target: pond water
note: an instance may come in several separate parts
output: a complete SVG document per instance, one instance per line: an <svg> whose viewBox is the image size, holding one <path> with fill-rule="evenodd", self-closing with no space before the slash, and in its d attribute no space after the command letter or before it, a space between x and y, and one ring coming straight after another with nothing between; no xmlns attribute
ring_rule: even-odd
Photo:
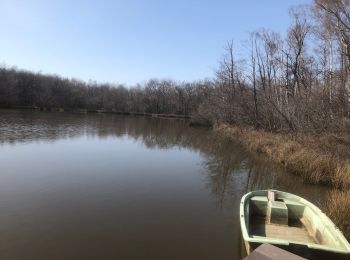
<svg viewBox="0 0 350 260"><path fill-rule="evenodd" d="M236 142L220 137L210 129L190 127L187 121L99 114L83 114L4 110L0 112L0 259L168 259L222 259L241 259L241 248L239 218L239 202L243 194L252 189L276 188L303 196L317 204L321 202L325 193L325 188L304 184L296 177L285 172L259 156L247 152Z"/></svg>

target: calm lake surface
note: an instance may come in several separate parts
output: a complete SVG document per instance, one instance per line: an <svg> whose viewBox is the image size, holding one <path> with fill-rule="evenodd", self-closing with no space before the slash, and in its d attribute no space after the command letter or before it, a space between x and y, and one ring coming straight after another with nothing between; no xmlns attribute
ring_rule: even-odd
<svg viewBox="0 0 350 260"><path fill-rule="evenodd" d="M258 156L246 152L238 143L221 138L209 129L189 127L187 121L97 114L79 114L0 110L0 259L182 259L241 259L241 247L239 221L239 203L241 196L249 190L274 188L292 192L307 198L316 204L320 204L327 191L323 188L304 184L297 178L284 172L273 164Z"/></svg>

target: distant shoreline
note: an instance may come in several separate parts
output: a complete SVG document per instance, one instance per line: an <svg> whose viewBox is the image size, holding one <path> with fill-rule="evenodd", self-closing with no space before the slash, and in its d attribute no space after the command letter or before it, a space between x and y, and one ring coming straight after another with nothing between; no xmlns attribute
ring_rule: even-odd
<svg viewBox="0 0 350 260"><path fill-rule="evenodd" d="M55 112L63 112L84 113L89 113L108 114L125 115L136 116L140 116L156 118L167 118L182 119L186 119L188 120L192 118L192 117L188 115L166 114L145 113L137 112L129 112L117 111L101 109L74 109L52 108L45 108L29 106L1 106L0 110L6 109L21 110L32 110L36 111Z"/></svg>

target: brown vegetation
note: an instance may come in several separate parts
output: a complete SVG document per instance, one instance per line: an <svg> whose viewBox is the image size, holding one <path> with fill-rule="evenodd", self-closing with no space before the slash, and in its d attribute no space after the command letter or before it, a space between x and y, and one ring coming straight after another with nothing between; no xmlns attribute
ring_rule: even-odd
<svg viewBox="0 0 350 260"><path fill-rule="evenodd" d="M345 191L333 190L329 195L324 207L325 212L334 222L342 231L347 238L349 241L350 239L350 217L349 219L350 213L350 193Z"/></svg>
<svg viewBox="0 0 350 260"><path fill-rule="evenodd" d="M314 135L334 133L349 134L350 120L350 0L315 0L313 4L308 7L294 8L290 11L292 21L285 38L275 32L266 29L262 29L252 33L250 38L245 47L251 53L244 59L238 59L233 42L228 42L224 56L217 71L213 84L207 86L203 102L198 106L197 115L201 118L208 118L213 124L223 122L236 126L250 127L266 130L270 132L280 132L296 134L305 133Z"/></svg>
<svg viewBox="0 0 350 260"><path fill-rule="evenodd" d="M276 134L269 133L252 129L232 127L227 125L222 125L217 129L224 134L237 139L246 146L249 150L265 154L269 158L284 165L288 171L300 176L306 181L311 183L331 185L338 188L350 188L350 160L343 154L338 152L344 150L342 142L336 143L334 137L318 137L302 135L294 136L290 135Z"/></svg>

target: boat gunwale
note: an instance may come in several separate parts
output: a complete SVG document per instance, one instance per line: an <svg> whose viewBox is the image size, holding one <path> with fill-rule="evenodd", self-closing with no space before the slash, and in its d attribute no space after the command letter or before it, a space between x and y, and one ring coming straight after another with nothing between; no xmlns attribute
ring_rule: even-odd
<svg viewBox="0 0 350 260"><path fill-rule="evenodd" d="M291 244L307 246L308 248L327 251L338 253L346 254L350 254L350 246L343 234L339 229L326 214L322 212L319 208L312 203L301 197L290 193L271 189L267 190L258 190L249 192L244 195L241 200L240 205L240 222L242 235L244 240L249 243L267 243L288 246ZM245 206L248 200L249 199L254 196L260 196L267 195L267 191L271 191L293 197L303 204L308 207L322 218L324 223L334 229L335 235L337 236L344 246L344 249L337 248L333 248L326 245L311 243L301 242L284 239L263 237L256 236L254 237L249 236L245 219Z"/></svg>

